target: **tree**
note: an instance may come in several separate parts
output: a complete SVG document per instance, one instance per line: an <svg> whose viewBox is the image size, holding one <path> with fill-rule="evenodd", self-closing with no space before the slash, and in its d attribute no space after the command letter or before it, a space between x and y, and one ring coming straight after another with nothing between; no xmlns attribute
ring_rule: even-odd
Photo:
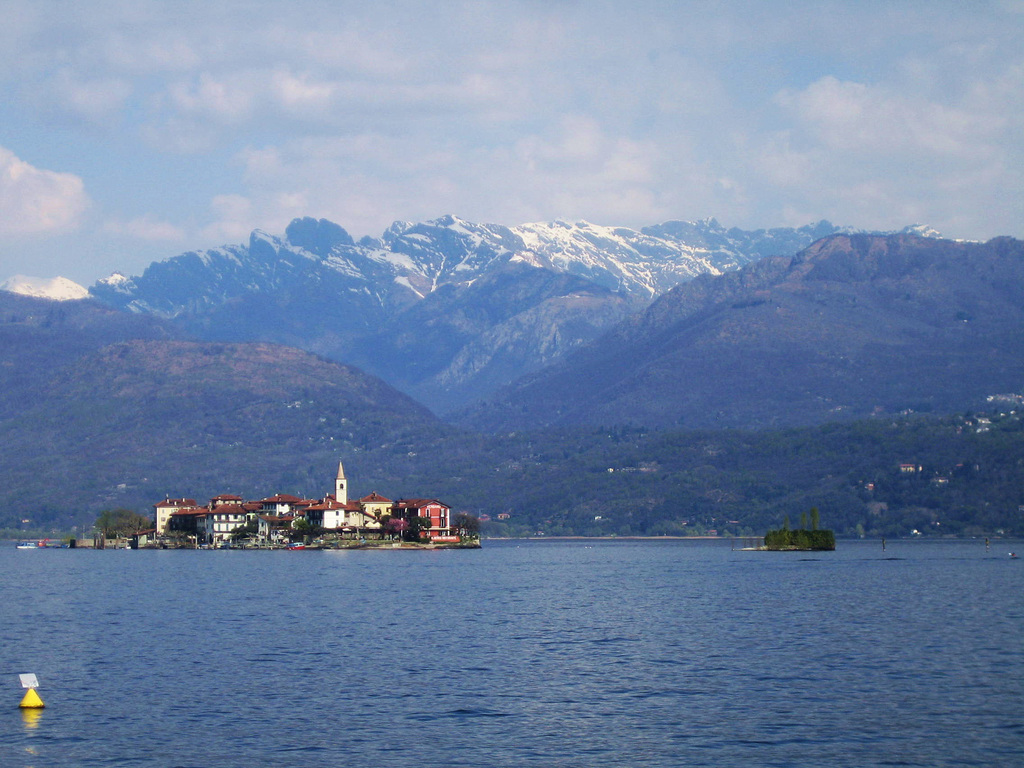
<svg viewBox="0 0 1024 768"><path fill-rule="evenodd" d="M453 521L454 526L458 531L460 535L465 536L475 537L479 535L480 525L479 519L475 516L468 513L462 512L455 515Z"/></svg>
<svg viewBox="0 0 1024 768"><path fill-rule="evenodd" d="M817 507L812 507L810 511L811 526L811 530L815 531L818 530L819 522L820 522L819 515L819 511Z"/></svg>
<svg viewBox="0 0 1024 768"><path fill-rule="evenodd" d="M237 541L241 539L254 537L258 530L258 524L255 518L249 520L245 523L236 527L230 534L232 541Z"/></svg>
<svg viewBox="0 0 1024 768"><path fill-rule="evenodd" d="M310 537L316 536L322 533L322 529L312 524L304 517L297 517L292 523L289 533L289 537L291 541L303 541Z"/></svg>
<svg viewBox="0 0 1024 768"><path fill-rule="evenodd" d="M106 538L121 538L130 536L153 527L153 521L149 518L124 508L117 508L112 510L103 510L97 518L94 525Z"/></svg>
<svg viewBox="0 0 1024 768"><path fill-rule="evenodd" d="M430 530L432 524L429 517L416 516L410 519L407 531L407 539L411 541L419 541L423 533Z"/></svg>
<svg viewBox="0 0 1024 768"><path fill-rule="evenodd" d="M389 517L384 519L384 532L393 538L401 538L408 528L408 521L399 517Z"/></svg>

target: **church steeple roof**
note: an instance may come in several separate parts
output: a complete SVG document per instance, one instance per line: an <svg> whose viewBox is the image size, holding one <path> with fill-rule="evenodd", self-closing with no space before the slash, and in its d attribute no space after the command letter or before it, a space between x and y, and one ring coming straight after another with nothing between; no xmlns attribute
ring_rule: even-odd
<svg viewBox="0 0 1024 768"><path fill-rule="evenodd" d="M348 495L347 482L344 471L343 464L340 460L339 463L338 472L335 484L335 498L339 503L344 504L348 502Z"/></svg>

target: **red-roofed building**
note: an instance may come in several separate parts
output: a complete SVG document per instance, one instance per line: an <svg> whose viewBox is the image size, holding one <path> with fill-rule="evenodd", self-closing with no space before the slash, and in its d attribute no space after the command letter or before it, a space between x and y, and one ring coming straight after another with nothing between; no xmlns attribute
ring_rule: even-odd
<svg viewBox="0 0 1024 768"><path fill-rule="evenodd" d="M313 500L305 499L287 494L277 494L277 495L267 498L261 500L261 512L264 514L276 515L278 516L292 514L316 502Z"/></svg>
<svg viewBox="0 0 1024 768"><path fill-rule="evenodd" d="M305 509L305 517L311 524L332 532L353 534L369 530L378 530L382 526L378 517L364 510L359 501L341 504L334 498L329 496L324 500Z"/></svg>
<svg viewBox="0 0 1024 768"><path fill-rule="evenodd" d="M450 521L450 507L434 499L405 499L394 502L391 511L392 516L401 518L411 522L413 518L421 518L430 520L429 528L420 532L421 537L434 541L457 541L459 537L452 532Z"/></svg>
<svg viewBox="0 0 1024 768"><path fill-rule="evenodd" d="M167 529L169 519L171 515L178 511L196 508L196 500L187 498L173 499L168 498L153 505L155 510L155 526L158 533L164 533Z"/></svg>
<svg viewBox="0 0 1024 768"><path fill-rule="evenodd" d="M390 513L390 511L393 501L375 492L358 500L357 502L364 513L369 514L378 519Z"/></svg>
<svg viewBox="0 0 1024 768"><path fill-rule="evenodd" d="M196 543L200 543L199 536L205 533L205 517L209 512L206 508L196 507L179 508L169 516L166 525L166 532L171 535L177 534L195 538Z"/></svg>
<svg viewBox="0 0 1024 768"><path fill-rule="evenodd" d="M241 505L244 501L241 496L230 494L221 494L212 498L208 506L211 510L217 506L233 504Z"/></svg>
<svg viewBox="0 0 1024 768"><path fill-rule="evenodd" d="M233 531L246 524L250 515L241 503L231 503L227 504L221 504L209 510L205 518L205 536L204 543L216 545L229 542Z"/></svg>

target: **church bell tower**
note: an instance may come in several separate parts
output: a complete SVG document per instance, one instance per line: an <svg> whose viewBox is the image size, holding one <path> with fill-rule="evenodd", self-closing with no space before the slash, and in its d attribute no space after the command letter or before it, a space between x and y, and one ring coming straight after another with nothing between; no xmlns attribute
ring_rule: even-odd
<svg viewBox="0 0 1024 768"><path fill-rule="evenodd" d="M348 499L347 483L342 462L339 461L338 471L335 486L335 499L342 504L346 504Z"/></svg>

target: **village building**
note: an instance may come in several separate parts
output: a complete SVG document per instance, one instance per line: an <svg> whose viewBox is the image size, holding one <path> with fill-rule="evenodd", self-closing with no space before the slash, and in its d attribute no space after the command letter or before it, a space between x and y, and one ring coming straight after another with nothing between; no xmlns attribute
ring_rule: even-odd
<svg viewBox="0 0 1024 768"><path fill-rule="evenodd" d="M392 506L393 515L409 521L415 518L421 518L429 521L427 534L431 540L440 541L449 541L458 540L457 536L452 535L449 507L434 499L408 499L396 501Z"/></svg>
<svg viewBox="0 0 1024 768"><path fill-rule="evenodd" d="M272 544L288 542L289 538L289 533L296 518L292 515L279 516L269 515L258 515L257 520L257 532L259 541Z"/></svg>
<svg viewBox="0 0 1024 768"><path fill-rule="evenodd" d="M251 513L247 512L245 504L239 503L231 504L219 504L208 511L204 517L204 538L207 543L218 544L230 541L233 531L246 524Z"/></svg>
<svg viewBox="0 0 1024 768"><path fill-rule="evenodd" d="M286 494L277 494L277 495L261 500L261 513L280 516L284 515L295 514L299 511L315 503L315 501Z"/></svg>
<svg viewBox="0 0 1024 768"><path fill-rule="evenodd" d="M323 501L309 507L305 511L305 516L311 525L328 530L349 534L364 530L379 530L381 526L381 516L375 515L361 506L359 502L340 503L329 497Z"/></svg>
<svg viewBox="0 0 1024 768"><path fill-rule="evenodd" d="M200 533L205 537L205 520L208 510L200 507L189 507L187 508L179 508L168 517L164 528L157 527L158 534L176 538L180 537L201 544Z"/></svg>
<svg viewBox="0 0 1024 768"><path fill-rule="evenodd" d="M163 501L159 502L154 505L155 513L155 527L158 532L166 531L168 522L172 514L187 509L196 509L196 500L187 498L175 499L168 498Z"/></svg>
<svg viewBox="0 0 1024 768"><path fill-rule="evenodd" d="M389 499L380 495L376 491L362 498L357 502L363 511L378 518L382 517L390 513L393 502Z"/></svg>
<svg viewBox="0 0 1024 768"><path fill-rule="evenodd" d="M212 498L210 502L211 509L213 507L224 505L239 505L243 504L244 499L240 496L231 494L222 494Z"/></svg>

